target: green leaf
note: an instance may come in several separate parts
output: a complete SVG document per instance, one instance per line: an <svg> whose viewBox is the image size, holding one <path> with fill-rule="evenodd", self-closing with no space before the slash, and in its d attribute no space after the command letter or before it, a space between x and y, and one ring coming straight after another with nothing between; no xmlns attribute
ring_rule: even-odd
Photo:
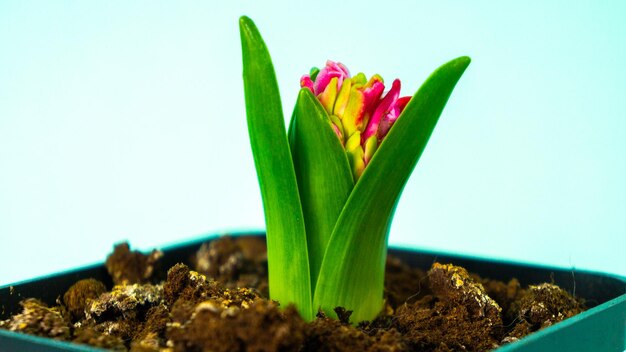
<svg viewBox="0 0 626 352"><path fill-rule="evenodd" d="M339 139L333 130L328 116L318 100L308 89L301 89L290 125L290 141L306 229L312 287L314 287L326 248L336 222L354 186L352 174L345 151Z"/></svg>
<svg viewBox="0 0 626 352"><path fill-rule="evenodd" d="M311 289L305 228L294 169L284 124L284 120L279 93L272 62L265 44L255 24L248 17L240 17L240 30L242 45L244 88L249 135L262 196L267 232L267 248L268 254L270 297L284 305L295 303L304 319L312 320L311 297Z"/></svg>
<svg viewBox="0 0 626 352"><path fill-rule="evenodd" d="M322 308L328 315L335 316L333 308L340 306L353 311L351 318L353 322L373 319L381 310L383 303L383 288L388 232L395 206L404 187L422 152L453 89L470 62L469 57L460 57L440 67L430 76L413 97L380 146L353 190L336 224L325 255L314 293L314 309Z"/></svg>

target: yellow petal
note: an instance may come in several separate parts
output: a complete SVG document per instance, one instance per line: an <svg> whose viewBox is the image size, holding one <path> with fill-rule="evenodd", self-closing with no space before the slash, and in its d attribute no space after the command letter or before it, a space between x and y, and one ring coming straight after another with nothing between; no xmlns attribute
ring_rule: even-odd
<svg viewBox="0 0 626 352"><path fill-rule="evenodd" d="M361 149L361 145L360 144L361 140L361 136L359 131L357 131L353 134L349 136L346 142L345 147L346 151L351 152L357 149Z"/></svg>
<svg viewBox="0 0 626 352"><path fill-rule="evenodd" d="M378 147L378 140L376 136L376 135L369 137L365 142L364 149L364 161L367 165L376 151Z"/></svg>
<svg viewBox="0 0 626 352"><path fill-rule="evenodd" d="M361 130L362 119L364 112L365 105L363 92L359 88L359 86L354 85L350 91L349 99L344 111L342 119L344 129L347 135L350 136L357 131Z"/></svg>
<svg viewBox="0 0 626 352"><path fill-rule="evenodd" d="M348 101L350 93L350 89L352 85L352 79L345 79L342 84L342 86L337 96L335 105L332 113L342 119L346 105Z"/></svg>
<svg viewBox="0 0 626 352"><path fill-rule="evenodd" d="M337 97L337 93L338 77L332 78L327 86L323 92L319 94L318 98L327 112L330 114L332 114L334 104Z"/></svg>

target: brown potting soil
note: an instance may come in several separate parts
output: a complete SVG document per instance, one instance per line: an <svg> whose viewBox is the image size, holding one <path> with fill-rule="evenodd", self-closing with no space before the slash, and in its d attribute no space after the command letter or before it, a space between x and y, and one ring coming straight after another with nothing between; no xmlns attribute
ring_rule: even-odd
<svg viewBox="0 0 626 352"><path fill-rule="evenodd" d="M58 301L58 305L51 307L34 298L22 300L23 311L0 323L0 328L120 351L436 351L486 351L517 340L528 334L584 311L584 303L553 284L522 287L516 279L504 282L479 277L458 266L434 263L428 272L410 267L396 258L387 258L385 285L385 308L374 321L351 324L349 311L339 307L335 310L340 320L330 319L320 312L312 322L304 322L294 307L279 307L279 303L268 299L267 264L264 239L255 237L223 237L202 246L189 265L178 264L168 269L165 281L158 282L158 261L163 255L158 250L146 255L129 249L128 244L119 244L107 259L106 266L116 286L108 291L103 283L93 279L79 280Z"/></svg>

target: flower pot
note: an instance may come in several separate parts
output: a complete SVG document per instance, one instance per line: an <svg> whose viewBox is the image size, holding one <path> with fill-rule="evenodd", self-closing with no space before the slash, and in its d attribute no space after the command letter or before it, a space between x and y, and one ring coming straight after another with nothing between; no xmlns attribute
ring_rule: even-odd
<svg viewBox="0 0 626 352"><path fill-rule="evenodd" d="M606 274L500 261L452 254L391 247L389 253L415 267L428 269L434 261L459 265L481 276L505 281L515 277L524 285L552 282L586 300L591 309L532 334L516 342L500 347L497 351L623 351L626 346L626 278ZM21 310L19 303L24 298L35 297L51 305L72 285L78 280L92 277L103 282L108 286L113 285L104 265L100 264L81 268L0 287L0 321ZM0 351L96 351L100 349L82 345L8 331L0 329ZM170 246L163 249L164 256L161 261L163 267L167 268L179 262L187 262L189 257L205 242L217 237L209 236L204 238ZM254 236L262 236L259 232Z"/></svg>

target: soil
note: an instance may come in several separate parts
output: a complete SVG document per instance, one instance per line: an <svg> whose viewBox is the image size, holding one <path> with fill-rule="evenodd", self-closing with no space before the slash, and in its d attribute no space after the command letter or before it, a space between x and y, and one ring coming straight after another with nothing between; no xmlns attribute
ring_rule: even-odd
<svg viewBox="0 0 626 352"><path fill-rule="evenodd" d="M77 281L52 308L32 297L22 301L23 311L0 323L0 328L105 348L116 351L399 351L486 351L517 340L526 335L579 313L585 309L583 302L550 282L523 288L516 279L504 282L482 278L455 265L434 263L428 272L413 268L393 257L387 259L385 286L386 303L383 311L374 321L350 324L350 312L340 307L335 309L340 320L330 319L320 312L314 321L306 323L292 306L280 307L278 302L267 299L267 262L264 239L255 237L223 237L202 246L188 265L179 263L164 271L159 269L158 263L163 254L158 251L146 254L130 250L128 243L117 245L106 261L106 266L115 284L109 291L99 280L91 279Z"/></svg>

